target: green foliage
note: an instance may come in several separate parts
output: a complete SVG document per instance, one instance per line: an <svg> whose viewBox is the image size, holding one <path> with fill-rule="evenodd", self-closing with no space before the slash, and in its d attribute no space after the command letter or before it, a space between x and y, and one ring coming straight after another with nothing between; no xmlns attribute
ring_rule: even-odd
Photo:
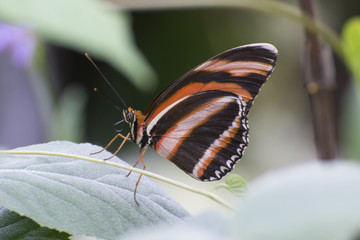
<svg viewBox="0 0 360 240"><path fill-rule="evenodd" d="M346 24L344 25L342 33L343 42L343 46L345 57L349 67L354 75L354 76L359 87L360 83L360 17L358 16L352 18L348 20Z"/></svg>
<svg viewBox="0 0 360 240"><path fill-rule="evenodd" d="M159 223L176 223L189 214L148 179L143 177L138 189L137 197L140 207L134 202L134 188L139 175L134 173L126 178L126 170L79 160L58 157L31 155L7 155L0 157L0 204L7 208L31 219L42 226L76 235L96 236L101 238L112 239L116 236L143 226ZM48 144L36 145L17 149L29 150L57 151L87 156L93 152L99 151L100 148L89 144L76 144L68 142L53 142ZM98 155L99 159L111 155L107 152Z"/></svg>
<svg viewBox="0 0 360 240"><path fill-rule="evenodd" d="M69 238L69 234L46 228L47 227L42 227L32 220L26 217L20 215L14 212L12 212L7 209L3 207L0 207L0 239L5 240L29 239L44 240L65 240Z"/></svg>
<svg viewBox="0 0 360 240"><path fill-rule="evenodd" d="M360 17L356 16L348 20L343 27L342 32L342 45L345 59L348 67L352 74L354 81L357 86L357 92L350 91L349 90L345 96L345 99L343 119L344 123L342 125L341 133L342 135L343 145L344 150L351 156L360 159L360 150L358 146L360 141L359 134L360 129L358 124L360 117L359 108L360 100L359 102L360 90Z"/></svg>
<svg viewBox="0 0 360 240"><path fill-rule="evenodd" d="M125 74L139 89L148 91L154 87L155 75L153 71L135 45L130 27L130 20L128 15L124 12L111 10L109 6L105 1L93 0L80 0L74 1L68 0L58 1L36 0L21 1L3 0L0 3L0 20L10 22L26 26L34 30L40 38L68 47L81 52L88 52L91 56L103 59Z"/></svg>

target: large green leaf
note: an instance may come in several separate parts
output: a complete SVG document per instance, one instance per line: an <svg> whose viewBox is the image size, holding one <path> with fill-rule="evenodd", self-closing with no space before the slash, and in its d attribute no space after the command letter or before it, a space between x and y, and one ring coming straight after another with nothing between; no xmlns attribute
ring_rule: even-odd
<svg viewBox="0 0 360 240"><path fill-rule="evenodd" d="M134 190L135 184L138 179L138 174L134 173L126 178L126 170L76 159L38 155L7 155L0 156L0 204L13 211L32 219L42 226L66 232L73 235L86 235L109 239L139 227L159 223L173 223L181 221L188 213L146 177L142 177L138 190L137 197L140 207L134 202ZM100 151L100 147L89 144L77 144L69 142L52 142L47 144L35 145L16 150L32 150L53 151L87 156L93 152ZM101 159L111 155L109 151L95 156ZM116 157L112 160L120 161Z"/></svg>
<svg viewBox="0 0 360 240"><path fill-rule="evenodd" d="M290 239L294 240L301 239L313 240L324 239L330 240L353 239L360 233L360 168L358 164L338 160L338 162L326 163L314 162L271 172L262 176L249 186L250 190L248 196L244 198L240 204L240 208L233 222L233 229L238 239L265 239L269 240Z"/></svg>
<svg viewBox="0 0 360 240"><path fill-rule="evenodd" d="M93 57L97 57L107 61L130 78L137 87L143 90L148 90L154 87L155 81L154 73L141 53L134 44L134 41L130 27L129 16L125 13L118 10L111 9L109 4L104 1L98 0L78 0L74 1L70 0L2 0L0 3L0 19L4 21L21 24L27 26L32 29L42 38L74 49L81 52L89 52Z"/></svg>

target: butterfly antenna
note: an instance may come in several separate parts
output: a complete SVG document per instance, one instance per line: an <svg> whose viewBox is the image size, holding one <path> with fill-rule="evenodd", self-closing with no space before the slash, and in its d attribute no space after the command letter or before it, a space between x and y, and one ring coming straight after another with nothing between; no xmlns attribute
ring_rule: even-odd
<svg viewBox="0 0 360 240"><path fill-rule="evenodd" d="M114 87L101 71L89 55L88 53L85 53L85 55L87 58L93 65L99 73L107 83L116 95L120 100L123 107L124 109L128 108L125 106L127 106L126 104ZM110 99L113 101L111 98Z"/></svg>
<svg viewBox="0 0 360 240"><path fill-rule="evenodd" d="M101 91L97 88L92 89L95 90L93 91L102 95L107 99L113 103L116 109L120 110L118 111L122 111L122 110L119 106L120 104L108 95L107 95Z"/></svg>

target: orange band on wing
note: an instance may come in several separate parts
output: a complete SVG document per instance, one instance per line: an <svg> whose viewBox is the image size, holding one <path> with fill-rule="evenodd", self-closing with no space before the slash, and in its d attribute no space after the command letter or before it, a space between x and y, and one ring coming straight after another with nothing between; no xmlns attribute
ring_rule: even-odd
<svg viewBox="0 0 360 240"><path fill-rule="evenodd" d="M249 91L242 89L240 85L233 83L221 83L214 81L207 83L206 84L198 82L192 83L187 85L159 105L147 120L147 122L151 122L154 117L156 116L163 110L168 106L180 99L187 96L201 91L216 90L221 90L225 91L229 90L229 92L235 93L241 96L242 96L243 100L247 103L252 97Z"/></svg>

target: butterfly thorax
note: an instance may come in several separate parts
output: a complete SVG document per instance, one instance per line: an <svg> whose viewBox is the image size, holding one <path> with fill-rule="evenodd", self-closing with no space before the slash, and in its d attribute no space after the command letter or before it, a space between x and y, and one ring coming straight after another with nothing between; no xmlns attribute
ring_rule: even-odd
<svg viewBox="0 0 360 240"><path fill-rule="evenodd" d="M143 122L145 118L145 114L144 116L141 111L135 110L130 107L127 107L129 108L123 110L123 113L124 119L130 126L130 136L131 140L137 144L140 148L141 151L146 148L151 142L151 138L147 133L147 125Z"/></svg>

